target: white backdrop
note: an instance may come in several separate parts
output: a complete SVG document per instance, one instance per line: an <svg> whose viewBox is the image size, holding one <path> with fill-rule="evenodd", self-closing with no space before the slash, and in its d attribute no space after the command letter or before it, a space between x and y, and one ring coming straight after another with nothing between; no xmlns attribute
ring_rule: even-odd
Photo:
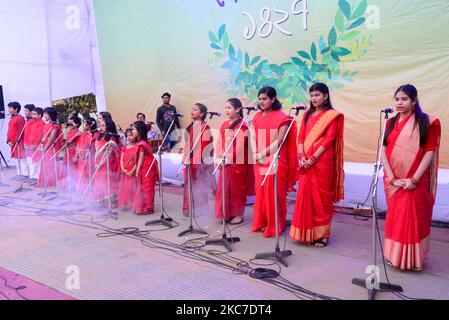
<svg viewBox="0 0 449 320"><path fill-rule="evenodd" d="M0 83L3 87L5 104L11 101L17 101L24 105L30 103L43 108L49 107L54 100L93 93L97 96L98 107L100 111L105 109L105 103L94 16L93 11L92 0L0 0ZM5 157L9 160L9 149L6 145L5 140L7 129L8 115L6 120L0 120L0 147Z"/></svg>

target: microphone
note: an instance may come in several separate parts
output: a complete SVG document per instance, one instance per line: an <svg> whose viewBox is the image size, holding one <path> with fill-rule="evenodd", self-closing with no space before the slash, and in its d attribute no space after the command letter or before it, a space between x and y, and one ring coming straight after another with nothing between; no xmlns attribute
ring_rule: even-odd
<svg viewBox="0 0 449 320"><path fill-rule="evenodd" d="M148 122L150 125L154 125L156 123L151 121L150 121Z"/></svg>
<svg viewBox="0 0 449 320"><path fill-rule="evenodd" d="M305 106L295 106L290 109L299 110L307 110L307 107Z"/></svg>
<svg viewBox="0 0 449 320"><path fill-rule="evenodd" d="M388 107L381 110L381 112L383 112L387 114L395 112L394 111L394 109L390 107Z"/></svg>
<svg viewBox="0 0 449 320"><path fill-rule="evenodd" d="M221 113L217 112L206 112L212 116L216 116L220 117L221 115Z"/></svg>
<svg viewBox="0 0 449 320"><path fill-rule="evenodd" d="M254 111L258 110L257 109L256 107L252 107L246 106L248 107L242 107L243 110Z"/></svg>
<svg viewBox="0 0 449 320"><path fill-rule="evenodd" d="M181 113L175 113L174 116L177 117L183 117L183 114Z"/></svg>

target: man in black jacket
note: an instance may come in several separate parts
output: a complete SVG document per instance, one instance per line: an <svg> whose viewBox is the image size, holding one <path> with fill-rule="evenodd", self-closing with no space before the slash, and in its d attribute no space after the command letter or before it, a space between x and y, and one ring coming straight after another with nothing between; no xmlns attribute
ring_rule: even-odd
<svg viewBox="0 0 449 320"><path fill-rule="evenodd" d="M180 128L180 124L177 115L176 107L170 104L171 94L167 92L162 95L163 105L158 108L157 113L157 117L156 121L159 129L163 138L168 131L173 120L175 121L173 126L169 133L169 136L165 142L163 148L166 149L172 149L173 147L178 141L170 141L170 135L175 128Z"/></svg>

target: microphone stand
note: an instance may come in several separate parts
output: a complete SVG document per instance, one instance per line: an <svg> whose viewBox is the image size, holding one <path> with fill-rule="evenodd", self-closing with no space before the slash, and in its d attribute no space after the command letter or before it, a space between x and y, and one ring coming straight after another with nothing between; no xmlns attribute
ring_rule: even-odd
<svg viewBox="0 0 449 320"><path fill-rule="evenodd" d="M70 164L70 146L73 141L80 136L80 133L77 133L68 141L66 143L53 157L52 159L56 157L65 147L66 149L66 156L67 162L66 166L67 170L67 179L68 197L68 202L62 204L64 205L72 203L71 192L71 183Z"/></svg>
<svg viewBox="0 0 449 320"><path fill-rule="evenodd" d="M83 195L84 198L86 194L89 190L93 181L97 174L100 168L100 165L106 157L107 184L108 196L108 209L109 217L112 219L117 220L118 218L118 214L113 212L112 211L111 194L110 175L109 154L108 155L110 144L111 146L111 141L109 141L105 146L105 152L99 162L89 182Z"/></svg>
<svg viewBox="0 0 449 320"><path fill-rule="evenodd" d="M289 267L285 258L293 254L291 250L280 251L280 246L279 226L278 222L279 220L278 205L278 188L277 183L278 179L277 176L278 164L280 157L280 152L284 144L288 137L289 133L299 114L300 109L296 109L296 113L289 126L282 141L277 150L274 156L267 173L261 185L263 188L272 169L274 173L274 189L275 225L276 243L274 252L262 253L256 254L255 259L269 259L274 258L286 267Z"/></svg>
<svg viewBox="0 0 449 320"><path fill-rule="evenodd" d="M112 195L110 177L110 172L109 153L109 148L111 144L110 140L105 150L106 154L106 168L107 178L108 198L108 213L110 218L114 220L118 220L118 213L112 211L112 201L111 197Z"/></svg>
<svg viewBox="0 0 449 320"><path fill-rule="evenodd" d="M210 114L210 118L206 120L206 124L205 124L191 149L189 151L186 158L183 163L181 169L179 170L177 175L179 175L185 166L187 171L188 193L189 211L190 221L190 225L187 230L181 232L178 236L180 237L189 234L208 234L205 231L198 229L193 228L193 217L194 211L192 207L193 206L192 195L193 190L191 185L192 181L191 176L191 167L190 158L194 151L196 146L201 139L203 134L214 114Z"/></svg>
<svg viewBox="0 0 449 320"><path fill-rule="evenodd" d="M24 191L30 191L33 189L29 188L24 188L23 185L23 174L21 160L21 152L20 141L23 137L24 131L28 124L28 120L23 127L21 131L17 140L16 141L14 146L12 150L12 154L14 154L15 149L17 148L18 156L18 162L17 160L19 172L20 187L14 191L14 193L18 193Z"/></svg>
<svg viewBox="0 0 449 320"><path fill-rule="evenodd" d="M379 283L379 269L377 265L377 213L376 209L377 203L377 194L379 178L379 173L382 166L381 158L383 142L385 137L386 125L388 118L388 112L385 112L384 121L380 140L379 140L377 148L377 157L376 162L374 165L373 181L372 204L372 265L367 268L365 272L370 274L366 279L356 278L352 278L352 283L358 286L366 288L368 291L368 300L375 300L376 292L402 292L403 290L401 286L387 283Z"/></svg>
<svg viewBox="0 0 449 320"><path fill-rule="evenodd" d="M162 180L162 148L165 142L168 137L175 122L175 119L173 119L168 130L165 135L163 140L157 151L156 155L158 156L159 160L159 192L161 207L161 215L160 219L155 220L151 221L148 221L144 224L147 226L154 225L158 225L162 224L168 228L173 228L173 219L169 217L166 218L164 215L165 210L164 205L163 189ZM153 161L145 176L147 178L156 160L156 157L154 157Z"/></svg>
<svg viewBox="0 0 449 320"><path fill-rule="evenodd" d="M87 147L87 151L85 159L83 159L83 166L81 172L79 176L77 185L76 190L78 190L82 179L83 177L85 168L87 162L88 168L88 181L90 181L91 177L91 167L90 163L91 155L91 147L93 140L93 133L89 133L91 134L91 138ZM89 184L89 189L91 188Z"/></svg>
<svg viewBox="0 0 449 320"><path fill-rule="evenodd" d="M241 123L234 135L230 143L220 159L220 164L217 165L212 175L214 176L220 167L221 165L222 183L222 200L223 230L223 234L221 239L210 239L206 241L206 245L224 245L228 252L232 252L231 244L241 241L239 237L232 237L228 238L226 230L227 229L226 210L226 187L225 178L226 168L225 170L226 163L226 159L242 127L249 115L251 111L249 108L246 115L244 119L242 119ZM225 137L222 138L225 139Z"/></svg>
<svg viewBox="0 0 449 320"><path fill-rule="evenodd" d="M59 194L56 192L48 192L47 176L45 174L45 163L44 159L46 158L47 154L50 150L50 146L47 150L44 150L43 154L40 160L37 162L36 167L40 168L39 167L42 162L42 167L40 171L42 171L42 178L44 181L44 192L41 192L36 195L41 196L44 198L49 195L53 195L56 196ZM39 150L39 149L43 149L44 142L53 129L53 126L45 135L42 139L40 144L36 149L31 157L32 159L36 155ZM62 130L61 133L53 142L54 145L58 139L62 136ZM49 201L54 199L56 198L54 198L47 200Z"/></svg>

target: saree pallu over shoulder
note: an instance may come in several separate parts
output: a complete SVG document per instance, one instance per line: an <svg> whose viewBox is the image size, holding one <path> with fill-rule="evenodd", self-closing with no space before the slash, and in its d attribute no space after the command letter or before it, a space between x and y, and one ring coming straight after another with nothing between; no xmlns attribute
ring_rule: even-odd
<svg viewBox="0 0 449 320"><path fill-rule="evenodd" d="M415 124L415 115L413 114L407 121L400 133L394 145L390 158L388 159L391 167L397 179L405 179L409 174L415 159L416 159L420 150L420 135L419 126ZM439 152L439 148L438 147L434 153L430 166L430 193L432 197L434 201L436 196ZM384 175L385 185L385 191L388 199L401 188L391 185L390 180L387 175ZM429 116L429 127L434 126L440 126L440 121L436 118Z"/></svg>
<svg viewBox="0 0 449 320"><path fill-rule="evenodd" d="M387 143L386 155L396 179L407 179L413 176L428 151L434 151L429 167L421 177L419 182L414 189L406 190L391 185L388 176L384 174L384 182L387 199L387 214L385 226L384 255L393 266L403 270L422 269L428 254L432 215L436 192L439 148L441 133L440 123L438 119L429 116L429 126L427 140L424 145L420 145L420 129L415 120L415 116L413 113L405 122L395 123L395 128L388 138Z"/></svg>
<svg viewBox="0 0 449 320"><path fill-rule="evenodd" d="M335 174L333 184L335 192L334 201L336 202L344 199L344 176L345 178L344 169L344 115L334 110L328 110L317 122L306 137L304 143L304 151L307 156L311 156L310 153L314 146L320 142L324 133L334 121L337 121L337 133L334 144L335 156L335 166L334 170Z"/></svg>

